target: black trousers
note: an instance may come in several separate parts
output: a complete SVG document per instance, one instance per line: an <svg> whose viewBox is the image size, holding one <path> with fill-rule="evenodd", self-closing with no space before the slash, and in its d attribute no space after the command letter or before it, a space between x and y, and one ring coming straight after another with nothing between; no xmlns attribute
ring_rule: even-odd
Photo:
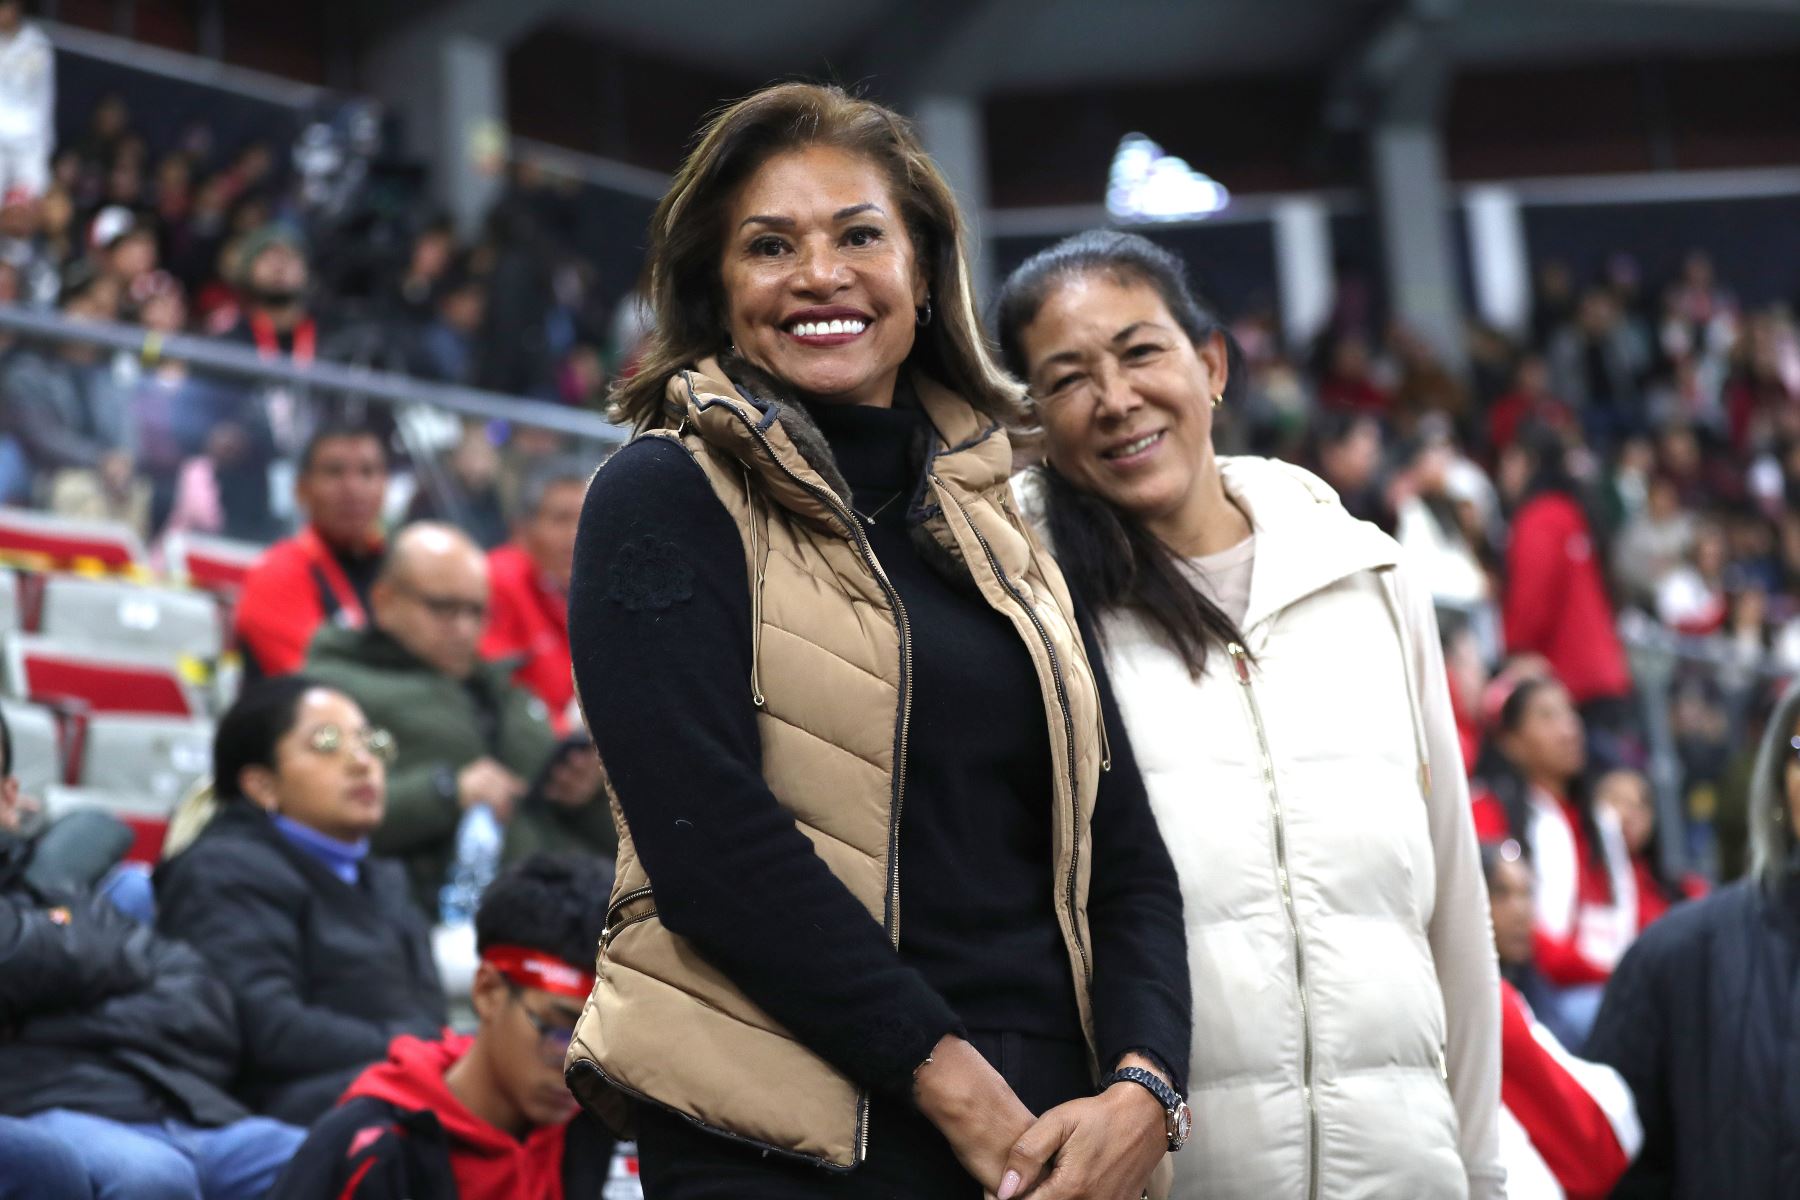
<svg viewBox="0 0 1800 1200"><path fill-rule="evenodd" d="M681 1117L649 1104L640 1108L638 1147L645 1200L981 1200L982 1188L962 1169L949 1145L935 1127L906 1102L876 1096L871 1107L868 1154L862 1165L848 1173L837 1173L773 1155L708 1134ZM1084 1043L1017 1034L976 1032L970 1042L1001 1074L1032 1112L1038 1113L1094 1091Z"/></svg>

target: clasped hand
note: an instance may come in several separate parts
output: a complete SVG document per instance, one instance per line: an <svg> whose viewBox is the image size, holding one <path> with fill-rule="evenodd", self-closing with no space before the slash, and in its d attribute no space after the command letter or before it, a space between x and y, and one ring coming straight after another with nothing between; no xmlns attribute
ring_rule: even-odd
<svg viewBox="0 0 1800 1200"><path fill-rule="evenodd" d="M968 1042L947 1035L915 1077L915 1097L922 1112L943 1132L962 1164L994 1200L1138 1200L1168 1146L1163 1108L1147 1090L1133 1083L1116 1084L1100 1095L1070 1101L1035 1118L1001 1077Z"/></svg>

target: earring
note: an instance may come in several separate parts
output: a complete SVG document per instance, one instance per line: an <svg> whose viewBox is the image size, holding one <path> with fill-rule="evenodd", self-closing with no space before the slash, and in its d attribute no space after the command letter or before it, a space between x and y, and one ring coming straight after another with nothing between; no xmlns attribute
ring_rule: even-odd
<svg viewBox="0 0 1800 1200"><path fill-rule="evenodd" d="M933 311L930 297L928 296L922 309L916 316L917 325L922 328L930 325L933 317Z"/></svg>
<svg viewBox="0 0 1800 1200"><path fill-rule="evenodd" d="M1215 409L1222 406L1224 402L1224 398L1222 392L1215 394L1213 401L1213 406Z"/></svg>

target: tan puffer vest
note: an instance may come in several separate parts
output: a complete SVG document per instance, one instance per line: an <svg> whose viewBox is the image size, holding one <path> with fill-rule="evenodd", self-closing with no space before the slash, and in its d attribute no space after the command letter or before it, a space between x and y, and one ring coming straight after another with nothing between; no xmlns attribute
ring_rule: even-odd
<svg viewBox="0 0 1800 1200"><path fill-rule="evenodd" d="M912 648L907 616L851 511L790 438L780 405L748 403L711 359L669 382L669 427L646 435L678 438L699 464L743 536L752 600L755 669L744 701L757 707L766 782L834 873L898 941L901 915L898 829L904 807ZM616 883L591 995L570 1047L566 1077L578 1099L619 1129L627 1124L622 1094L662 1104L713 1132L844 1170L862 1161L868 1142L868 1097L748 1000L730 980L657 920L657 901L615 794L611 801L620 836ZM1091 1048L1091 947L1086 916L1090 860L1090 823L1104 745L1096 687L1076 630L1064 579L1014 511L1008 489L1011 449L1006 433L940 386L920 376L917 393L940 438L929 467L927 529L968 571L989 604L1008 617L1035 662L1054 755L1055 903Z"/></svg>

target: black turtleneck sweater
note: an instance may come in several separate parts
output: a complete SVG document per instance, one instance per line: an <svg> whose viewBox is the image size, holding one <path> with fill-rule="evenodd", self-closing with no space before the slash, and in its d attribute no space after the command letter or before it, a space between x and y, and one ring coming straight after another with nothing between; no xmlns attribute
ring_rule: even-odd
<svg viewBox="0 0 1800 1200"><path fill-rule="evenodd" d="M901 951L895 955L880 925L829 871L764 784L750 687L751 609L740 534L688 452L663 438L640 439L621 450L592 484L582 519L571 591L571 655L589 718L668 928L693 942L764 1009L863 1086L904 1094L912 1072L943 1033L963 1029L1081 1039L1069 958L1054 915L1052 753L1039 686L1028 651L1009 621L968 588L948 582L917 551L905 519L920 474L912 449L926 420L920 409L820 408L813 412L853 493L874 550L911 617L915 666L906 805L900 827ZM1096 1024L1106 1066L1128 1049L1146 1050L1184 1076L1189 1033L1185 943L1175 876L1103 680L1113 764L1095 804L1091 898Z"/></svg>

